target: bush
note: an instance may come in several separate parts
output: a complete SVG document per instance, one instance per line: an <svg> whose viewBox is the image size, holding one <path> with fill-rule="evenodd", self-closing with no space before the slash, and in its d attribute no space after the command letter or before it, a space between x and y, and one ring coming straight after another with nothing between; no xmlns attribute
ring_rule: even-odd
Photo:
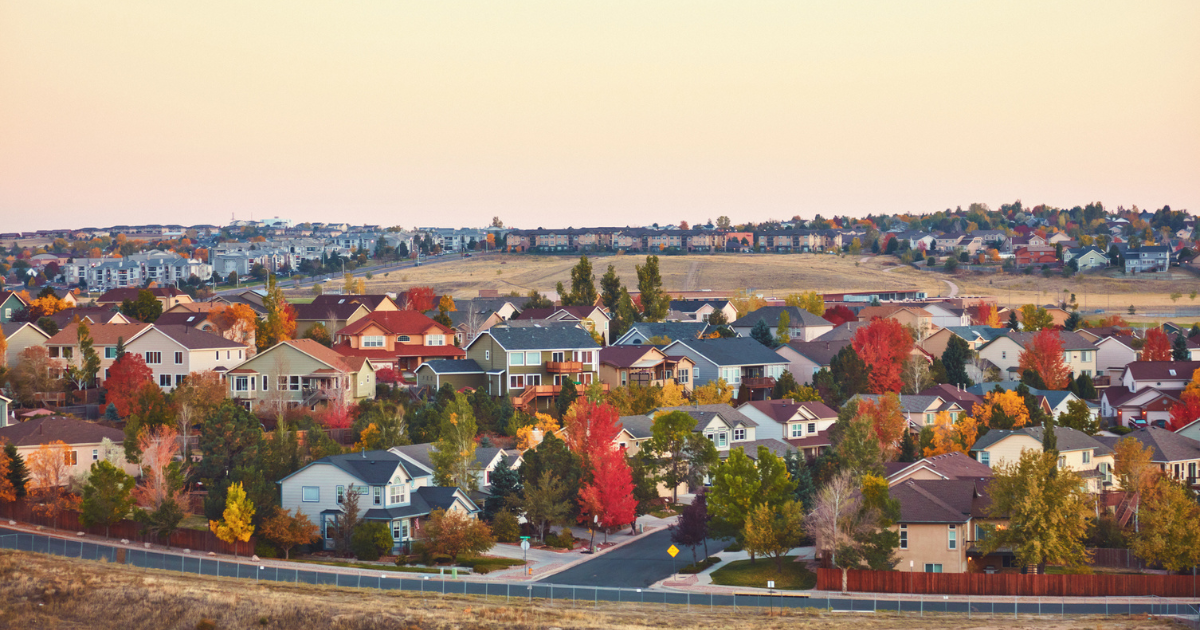
<svg viewBox="0 0 1200 630"><path fill-rule="evenodd" d="M743 550L743 545L739 542L735 541L724 549L724 551L731 552L739 552Z"/></svg>
<svg viewBox="0 0 1200 630"><path fill-rule="evenodd" d="M1118 425L1109 428L1108 430L1113 433L1119 435L1126 435L1132 432L1133 430L1132 428L1125 426Z"/></svg>
<svg viewBox="0 0 1200 630"><path fill-rule="evenodd" d="M433 555L427 544L422 541L417 541L412 544L412 553L417 559L418 563L427 566L431 565L433 561Z"/></svg>
<svg viewBox="0 0 1200 630"><path fill-rule="evenodd" d="M679 573L684 574L694 574L699 573L720 562L718 557L713 556L700 561L697 563L688 565L679 570Z"/></svg>
<svg viewBox="0 0 1200 630"><path fill-rule="evenodd" d="M575 543L575 539L570 530L565 528L558 534L548 534L545 540L546 544L552 547L564 549L572 549Z"/></svg>
<svg viewBox="0 0 1200 630"><path fill-rule="evenodd" d="M256 541L255 548L255 555L261 558L278 558L278 551L274 546L264 541Z"/></svg>
<svg viewBox="0 0 1200 630"><path fill-rule="evenodd" d="M376 561L383 555L391 550L393 543L390 531L387 525L381 522L366 522L357 526L351 536L351 550L358 559L366 561Z"/></svg>
<svg viewBox="0 0 1200 630"><path fill-rule="evenodd" d="M491 524L493 536L500 542L512 543L518 541L520 536L520 529L517 517L507 510L503 510L496 513Z"/></svg>
<svg viewBox="0 0 1200 630"><path fill-rule="evenodd" d="M480 574L485 574L493 571L500 570L523 565L524 561L520 559L516 559L489 557L480 557L472 557L460 558L458 565L468 567L474 572Z"/></svg>

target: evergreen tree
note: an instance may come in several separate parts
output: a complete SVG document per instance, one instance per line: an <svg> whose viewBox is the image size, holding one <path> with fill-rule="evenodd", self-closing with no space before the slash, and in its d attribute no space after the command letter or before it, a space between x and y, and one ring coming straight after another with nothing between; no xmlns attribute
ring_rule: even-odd
<svg viewBox="0 0 1200 630"><path fill-rule="evenodd" d="M520 477L518 471L513 469L509 464L507 456L503 456L490 477L491 484L490 493L483 506L483 518L490 522L497 513L505 509L510 505L509 497L519 497L521 490Z"/></svg>
<svg viewBox="0 0 1200 630"><path fill-rule="evenodd" d="M585 254L580 259L579 263L572 269L571 276L572 286L568 301L564 295L563 305L593 306L597 300L597 294L595 284L595 278L592 265Z"/></svg>
<svg viewBox="0 0 1200 630"><path fill-rule="evenodd" d="M105 459L92 464L88 480L83 489L80 507L80 521L84 526L104 525L108 537L110 527L124 518L134 505L132 492L136 482L132 477Z"/></svg>
<svg viewBox="0 0 1200 630"><path fill-rule="evenodd" d="M1016 331L1020 331L1020 324L1017 318L1016 311L1012 310L1009 317L1008 321L1007 326L1010 330Z"/></svg>
<svg viewBox="0 0 1200 630"><path fill-rule="evenodd" d="M1172 356L1174 361L1186 361L1190 360L1190 353L1187 344L1187 339L1181 334L1176 334L1172 346Z"/></svg>
<svg viewBox="0 0 1200 630"><path fill-rule="evenodd" d="M1093 380L1088 374L1082 372L1076 379L1077 391L1077 395L1081 398L1088 400L1094 400L1099 397L1095 388Z"/></svg>
<svg viewBox="0 0 1200 630"><path fill-rule="evenodd" d="M1021 382L1032 389L1046 389L1046 385L1041 376L1037 371L1030 369L1025 369L1021 377Z"/></svg>
<svg viewBox="0 0 1200 630"><path fill-rule="evenodd" d="M660 322L664 320L668 313L669 307L669 296L662 290L662 280L659 268L659 256L647 256L645 265L637 265L636 270L638 278L638 284L644 316L647 321Z"/></svg>
<svg viewBox="0 0 1200 630"><path fill-rule="evenodd" d="M555 402L556 407L560 418L564 416L578 397L578 393L576 385L574 381L568 378L563 378L561 388Z"/></svg>
<svg viewBox="0 0 1200 630"><path fill-rule="evenodd" d="M752 327L750 337L767 347L772 349L776 347L776 340L772 335L765 319L759 319L757 323Z"/></svg>
<svg viewBox="0 0 1200 630"><path fill-rule="evenodd" d="M1198 323L1194 323L1188 334L1188 338L1192 338L1200 335L1200 322L1196 322Z"/></svg>
<svg viewBox="0 0 1200 630"><path fill-rule="evenodd" d="M526 452L523 457L522 465L518 468L521 489L527 489L541 479L543 473L548 472L555 478L563 482L568 490L569 500L572 505L576 504L575 497L581 484L581 466L579 457L570 451L563 440L552 433L547 433L537 448Z"/></svg>
<svg viewBox="0 0 1200 630"><path fill-rule="evenodd" d="M785 455L784 460L789 476L796 484L793 494L793 499L801 503L807 509L811 509L817 488L808 464L804 457L799 451L789 450Z"/></svg>
<svg viewBox="0 0 1200 630"><path fill-rule="evenodd" d="M957 386L968 387L974 384L967 374L966 367L971 359L972 353L968 343L958 335L952 335L941 358L946 374L946 379L949 384Z"/></svg>
<svg viewBox="0 0 1200 630"><path fill-rule="evenodd" d="M622 288L621 282L615 271L614 266L609 264L606 272L601 279L601 300L606 309L614 315L617 311L621 296Z"/></svg>
<svg viewBox="0 0 1200 630"><path fill-rule="evenodd" d="M1057 453L1057 441L1055 433L1055 420L1052 416L1048 416L1044 423L1043 430L1042 449L1044 453Z"/></svg>
<svg viewBox="0 0 1200 630"><path fill-rule="evenodd" d="M901 448L898 461L908 463L914 462L918 460L917 451L917 445L911 431L905 430L902 437Z"/></svg>
<svg viewBox="0 0 1200 630"><path fill-rule="evenodd" d="M614 340L618 339L623 335L628 332L633 325L641 320L641 315L637 310L634 304L631 296L625 287L621 287L618 305L613 321L610 326L610 338Z"/></svg>
<svg viewBox="0 0 1200 630"><path fill-rule="evenodd" d="M9 462L8 482L12 485L17 499L26 496L29 477L29 473L24 458L19 454L15 445L11 441L4 444L4 450Z"/></svg>
<svg viewBox="0 0 1200 630"><path fill-rule="evenodd" d="M1072 311L1068 316L1063 325L1063 329L1067 331L1076 331L1082 323L1082 316L1076 311Z"/></svg>
<svg viewBox="0 0 1200 630"><path fill-rule="evenodd" d="M839 406L845 401L857 394L868 392L870 370L851 345L847 345L834 356L830 365L830 371L833 381L836 385L835 400Z"/></svg>
<svg viewBox="0 0 1200 630"><path fill-rule="evenodd" d="M104 416L105 421L113 423L120 423L120 416L115 404L110 402L106 408Z"/></svg>
<svg viewBox="0 0 1200 630"><path fill-rule="evenodd" d="M777 399L783 399L793 392L799 390L800 386L794 378L790 371L786 370L777 380L772 391L772 398Z"/></svg>

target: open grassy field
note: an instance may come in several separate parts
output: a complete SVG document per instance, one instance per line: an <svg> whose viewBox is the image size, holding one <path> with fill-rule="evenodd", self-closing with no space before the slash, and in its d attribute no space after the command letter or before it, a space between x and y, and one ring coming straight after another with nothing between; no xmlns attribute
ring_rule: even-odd
<svg viewBox="0 0 1200 630"><path fill-rule="evenodd" d="M754 608L733 609L629 604L573 607L567 602L527 602L515 597L511 604L459 596L423 596L418 593L382 592L372 590L265 583L134 569L123 566L16 552L1 552L0 557L0 628L116 630L143 629L289 629L334 628L340 630L476 628L591 628L632 629L652 628L763 629L882 630L902 626L915 630L949 630L953 628L1016 628L1074 630L1107 630L1172 627L1170 623L1139 618L1101 619L977 619L970 621L961 616L897 617L889 614L857 615L806 610L771 616Z"/></svg>

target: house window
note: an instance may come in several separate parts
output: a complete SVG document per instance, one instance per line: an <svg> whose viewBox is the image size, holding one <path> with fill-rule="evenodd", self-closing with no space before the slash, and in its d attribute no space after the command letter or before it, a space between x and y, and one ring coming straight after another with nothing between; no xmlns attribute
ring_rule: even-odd
<svg viewBox="0 0 1200 630"><path fill-rule="evenodd" d="M509 389L521 389L525 387L524 380L524 375L516 374L514 375L510 375L509 379Z"/></svg>
<svg viewBox="0 0 1200 630"><path fill-rule="evenodd" d="M161 352L145 352L145 361L148 365L161 364L162 361L161 356Z"/></svg>
<svg viewBox="0 0 1200 630"><path fill-rule="evenodd" d="M379 506L383 504L382 486L374 486L373 489L373 505Z"/></svg>
<svg viewBox="0 0 1200 630"><path fill-rule="evenodd" d="M925 425L929 425L933 424L935 415L934 413L926 413L925 416Z"/></svg>
<svg viewBox="0 0 1200 630"><path fill-rule="evenodd" d="M541 385L541 374L529 374L527 376L526 385L532 387Z"/></svg>
<svg viewBox="0 0 1200 630"><path fill-rule="evenodd" d="M531 366L539 364L541 361L541 353L536 351L527 351L526 354L526 364Z"/></svg>
<svg viewBox="0 0 1200 630"><path fill-rule="evenodd" d="M929 573L942 573L942 564L938 563L937 564L931 563L925 564L925 568L924 572Z"/></svg>
<svg viewBox="0 0 1200 630"><path fill-rule="evenodd" d="M1191 478L1195 478L1197 475L1197 462L1190 462L1188 465L1188 476Z"/></svg>
<svg viewBox="0 0 1200 630"><path fill-rule="evenodd" d="M174 384L177 387L181 385L185 379L186 375L180 374L175 375Z"/></svg>
<svg viewBox="0 0 1200 630"><path fill-rule="evenodd" d="M746 429L742 428L735 428L733 432L733 441L742 441L746 439Z"/></svg>
<svg viewBox="0 0 1200 630"><path fill-rule="evenodd" d="M380 348L384 347L384 337L379 335L373 335L369 336L363 336L362 346L365 348Z"/></svg>
<svg viewBox="0 0 1200 630"><path fill-rule="evenodd" d="M388 486L388 503L392 504L403 503L403 486L399 484L393 484Z"/></svg>
<svg viewBox="0 0 1200 630"><path fill-rule="evenodd" d="M899 524L899 549L908 549L908 532L906 524Z"/></svg>
<svg viewBox="0 0 1200 630"><path fill-rule="evenodd" d="M1090 463L1091 459L1091 451L1084 450L1082 454L1083 461L1084 465Z"/></svg>
<svg viewBox="0 0 1200 630"><path fill-rule="evenodd" d="M990 467L990 453L986 451L978 451L978 461L983 464Z"/></svg>
<svg viewBox="0 0 1200 630"><path fill-rule="evenodd" d="M159 383L160 387L170 387L172 383L172 376L168 374L159 374Z"/></svg>
<svg viewBox="0 0 1200 630"><path fill-rule="evenodd" d="M341 485L336 486L336 491L335 495L337 504L343 504L345 497L345 487Z"/></svg>
<svg viewBox="0 0 1200 630"><path fill-rule="evenodd" d="M957 531L955 525L948 525L948 549L957 549Z"/></svg>
<svg viewBox="0 0 1200 630"><path fill-rule="evenodd" d="M104 348L104 359L116 359L117 355L116 347L110 346Z"/></svg>
<svg viewBox="0 0 1200 630"><path fill-rule="evenodd" d="M392 520L391 526L392 536L394 540L402 540L402 521L398 520Z"/></svg>
<svg viewBox="0 0 1200 630"><path fill-rule="evenodd" d="M445 346L445 335L425 335L425 346Z"/></svg>
<svg viewBox="0 0 1200 630"><path fill-rule="evenodd" d="M92 449L92 461L95 462L99 460L99 453L98 449Z"/></svg>
<svg viewBox="0 0 1200 630"><path fill-rule="evenodd" d="M302 502L320 502L320 488L317 486L304 486L302 489Z"/></svg>
<svg viewBox="0 0 1200 630"><path fill-rule="evenodd" d="M215 360L220 360L220 352L219 350L215 352Z"/></svg>
<svg viewBox="0 0 1200 630"><path fill-rule="evenodd" d="M289 389L293 391L299 391L301 387L300 376L289 376Z"/></svg>
<svg viewBox="0 0 1200 630"><path fill-rule="evenodd" d="M1006 360L1007 356L1007 352L1006 351L1002 351L1001 354L1001 358L1002 360Z"/></svg>
<svg viewBox="0 0 1200 630"><path fill-rule="evenodd" d="M727 446L727 432L720 432L716 434L717 436L716 444L718 448L722 448Z"/></svg>
<svg viewBox="0 0 1200 630"><path fill-rule="evenodd" d="M552 356L551 361L554 362L561 362L565 361L565 353L560 351L556 352L552 352Z"/></svg>
<svg viewBox="0 0 1200 630"><path fill-rule="evenodd" d="M679 369L677 372L677 382L681 384L685 384L689 382L689 369Z"/></svg>
<svg viewBox="0 0 1200 630"><path fill-rule="evenodd" d="M521 366L525 365L525 352L515 352L510 354L510 366Z"/></svg>
<svg viewBox="0 0 1200 630"><path fill-rule="evenodd" d="M48 349L48 356L51 358L59 358L59 347L55 346L50 346Z"/></svg>
<svg viewBox="0 0 1200 630"><path fill-rule="evenodd" d="M1088 351L1081 351L1081 360L1082 362L1086 362L1090 360L1090 356Z"/></svg>
<svg viewBox="0 0 1200 630"><path fill-rule="evenodd" d="M798 423L794 423L790 425L790 437L795 438L799 438L803 436L803 424Z"/></svg>
<svg viewBox="0 0 1200 630"><path fill-rule="evenodd" d="M1061 455L1058 459L1058 468L1065 468L1066 466L1066 457Z"/></svg>
<svg viewBox="0 0 1200 630"><path fill-rule="evenodd" d="M399 342L407 342L411 341L411 339L409 335L398 335L396 341Z"/></svg>
<svg viewBox="0 0 1200 630"><path fill-rule="evenodd" d="M77 451L72 450L64 453L64 458L65 464L69 466L73 466L77 464Z"/></svg>
<svg viewBox="0 0 1200 630"><path fill-rule="evenodd" d="M244 392L249 390L249 377L242 376L238 376L233 378L233 390L237 392Z"/></svg>
<svg viewBox="0 0 1200 630"><path fill-rule="evenodd" d="M183 365L183 352L174 352L174 363L177 365Z"/></svg>
<svg viewBox="0 0 1200 630"><path fill-rule="evenodd" d="M265 392L268 390L268 375L261 375L261 390Z"/></svg>

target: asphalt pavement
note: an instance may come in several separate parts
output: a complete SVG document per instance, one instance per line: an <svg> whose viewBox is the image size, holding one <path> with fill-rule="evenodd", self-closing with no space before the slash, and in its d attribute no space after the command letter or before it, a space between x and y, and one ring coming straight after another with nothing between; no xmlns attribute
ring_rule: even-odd
<svg viewBox="0 0 1200 630"><path fill-rule="evenodd" d="M537 581L547 583L567 585L636 588L646 588L671 575L675 568L680 568L692 562L691 551L682 548L673 563L667 549L672 545L668 528L645 536L640 540L611 550L581 564ZM710 541L708 545L710 554L723 549L730 541ZM704 552L700 548L698 558Z"/></svg>

